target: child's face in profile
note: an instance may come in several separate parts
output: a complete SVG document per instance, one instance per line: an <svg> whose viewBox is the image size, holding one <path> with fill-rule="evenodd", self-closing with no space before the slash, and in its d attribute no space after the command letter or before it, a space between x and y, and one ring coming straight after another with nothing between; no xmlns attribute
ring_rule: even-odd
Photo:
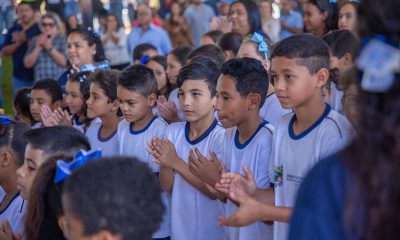
<svg viewBox="0 0 400 240"><path fill-rule="evenodd" d="M205 81L199 80L187 80L183 82L183 83L178 92L180 106L184 114L185 120L189 122L196 122L200 120L204 119L210 115L213 115L214 110L215 98L211 96L211 93L208 85Z"/></svg>
<svg viewBox="0 0 400 240"><path fill-rule="evenodd" d="M80 90L80 84L77 82L68 81L66 84L66 90L65 101L70 110L70 111L72 114L76 114L80 113L83 103L83 101Z"/></svg>
<svg viewBox="0 0 400 240"><path fill-rule="evenodd" d="M348 53L341 58L336 57L331 54L330 61L330 67L331 69L339 71L339 73L343 73L347 71L353 67L353 64L350 59L347 59L350 57Z"/></svg>
<svg viewBox="0 0 400 240"><path fill-rule="evenodd" d="M357 99L359 94L359 89L357 85L358 84L351 84L344 90L344 94L342 98L342 103L344 115L346 116L353 126L356 126L359 118L360 113L359 112L359 108L357 103Z"/></svg>
<svg viewBox="0 0 400 240"><path fill-rule="evenodd" d="M45 105L49 106L52 111L54 110L52 98L46 91L47 90L39 89L34 89L31 91L30 106L30 111L34 120L40 122L41 120L40 111L41 113L41 108L44 104Z"/></svg>
<svg viewBox="0 0 400 240"><path fill-rule="evenodd" d="M111 112L112 102L110 102L109 98L105 94L103 89L96 83L92 83L90 86L90 96L88 100L86 102L88 108L87 109L87 116L90 118L102 117L106 115Z"/></svg>
<svg viewBox="0 0 400 240"><path fill-rule="evenodd" d="M217 100L216 107L218 118L220 122L224 128L229 128L238 125L243 119L247 112L249 102L247 97L242 97L236 88L235 80L231 76L227 75L221 74L218 80L217 87Z"/></svg>
<svg viewBox="0 0 400 240"><path fill-rule="evenodd" d="M135 122L144 118L151 110L155 103L155 95L150 96L146 97L139 93L120 86L118 86L117 91L118 98L120 102L120 108L123 114L125 119L129 122Z"/></svg>
<svg viewBox="0 0 400 240"><path fill-rule="evenodd" d="M155 61L150 61L145 65L149 68L153 70L154 74L156 77L158 88L158 90L162 90L162 89L166 88L167 82L167 78L166 73L163 66L157 62Z"/></svg>
<svg viewBox="0 0 400 240"><path fill-rule="evenodd" d="M176 85L177 81L177 77L182 66L175 56L171 54L170 53L167 57L167 67L166 72L168 79L169 80L171 84Z"/></svg>
<svg viewBox="0 0 400 240"><path fill-rule="evenodd" d="M47 156L44 151L39 149L35 149L28 143L25 150L24 162L22 166L17 170L17 180L18 188L23 199L28 200L30 192L31 187L38 170L45 160Z"/></svg>
<svg viewBox="0 0 400 240"><path fill-rule="evenodd" d="M271 64L271 73L270 71L271 80L275 88L276 94L282 107L286 109L295 109L298 107L303 105L312 99L317 99L322 101L321 87L325 84L327 80L326 77L320 76L316 73L311 75L307 67L299 65L296 61L296 59L289 59L285 57L273 57Z"/></svg>

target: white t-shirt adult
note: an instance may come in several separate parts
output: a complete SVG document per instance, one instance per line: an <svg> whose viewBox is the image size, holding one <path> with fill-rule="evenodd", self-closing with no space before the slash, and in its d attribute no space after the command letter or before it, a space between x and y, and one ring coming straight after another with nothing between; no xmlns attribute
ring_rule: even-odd
<svg viewBox="0 0 400 240"><path fill-rule="evenodd" d="M175 176L171 199L171 239L176 240L190 240L219 239L224 239L224 228L218 225L218 217L224 215L224 210L223 203L218 200L212 200L188 183L177 173ZM225 130L214 120L209 129L195 140L190 140L189 136L190 126L189 122L184 122L174 123L168 126L166 132L166 138L173 142L176 148L177 153L187 164L190 150L197 147L202 154L210 158L209 152L214 151L220 159L222 149L224 133Z"/></svg>
<svg viewBox="0 0 400 240"><path fill-rule="evenodd" d="M101 137L100 134L103 125L101 120L99 120L95 119L87 130L86 135L88 139L91 146L91 149L100 149L102 152L102 156L104 157L113 156L117 156L119 151L118 150L118 143L117 130L109 136L105 138Z"/></svg>
<svg viewBox="0 0 400 240"><path fill-rule="evenodd" d="M147 164L150 169L155 173L159 173L160 169L159 165L153 162L153 158L147 150L147 143L149 143L151 139L155 137L164 138L165 134L165 130L168 124L160 118L155 116L147 125L147 126L140 130L133 130L133 123L129 122L124 118L119 124L118 128L119 156L129 156L134 157L143 162ZM152 238L165 238L170 236L170 194L166 192L162 192L161 196L166 212L164 213L163 220L159 229L153 234Z"/></svg>
<svg viewBox="0 0 400 240"><path fill-rule="evenodd" d="M257 187L260 188L265 189L270 187L269 170L268 171L271 151L274 127L265 121L260 124L260 125L255 133L245 142L241 144L238 138L238 131L236 127L231 128L226 130L224 141L224 149L223 158L225 161L227 171L243 174L242 166L247 166L254 175ZM228 239L243 240L271 240L273 235L272 231L273 227L262 222L258 222L247 226L238 228L236 227L227 227ZM238 207L235 204L228 200L226 204L226 215L230 215L237 210Z"/></svg>
<svg viewBox="0 0 400 240"><path fill-rule="evenodd" d="M296 119L295 112L284 116L275 129L269 172L271 181L273 181L275 186L275 205L281 207L294 207L295 201L299 187L307 173L317 162L337 152L349 144L354 134L351 124L344 116L331 109L330 105L326 105L325 113L309 128L296 136L293 131L293 124ZM282 222L274 222L274 240L282 240L287 239L288 229L289 225Z"/></svg>
<svg viewBox="0 0 400 240"><path fill-rule="evenodd" d="M103 46L104 48L105 54L110 63L111 66L116 65L129 63L130 62L130 58L128 53L127 40L127 36L126 36L124 28L120 28L116 33L117 36L119 40L116 44L110 37L108 40Z"/></svg>
<svg viewBox="0 0 400 240"><path fill-rule="evenodd" d="M273 93L267 97L264 104L263 105L260 109L260 116L264 119L266 120L274 126L276 126L276 125L281 118L288 113L292 112L292 110L290 109L283 109L275 93Z"/></svg>

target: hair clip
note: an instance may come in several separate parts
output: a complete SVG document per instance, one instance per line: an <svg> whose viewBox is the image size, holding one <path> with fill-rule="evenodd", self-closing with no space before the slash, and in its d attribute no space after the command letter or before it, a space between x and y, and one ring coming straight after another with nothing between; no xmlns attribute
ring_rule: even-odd
<svg viewBox="0 0 400 240"><path fill-rule="evenodd" d="M9 118L5 116L0 116L0 124L7 125L11 124L13 121Z"/></svg>
<svg viewBox="0 0 400 240"><path fill-rule="evenodd" d="M94 38L97 40L97 39L101 39L100 38L99 34L94 31L91 27L88 27L88 30L89 32L92 36Z"/></svg>
<svg viewBox="0 0 400 240"><path fill-rule="evenodd" d="M256 32L255 31L251 39L253 42L258 43L258 51L264 54L265 61L266 60L267 60L269 55L268 48L268 46L264 40L263 36L260 34Z"/></svg>
<svg viewBox="0 0 400 240"><path fill-rule="evenodd" d="M395 73L400 73L400 49L393 44L391 44L389 39L381 35L378 35L371 39L361 39L364 43L364 47L359 56L356 63L359 69L363 71L363 74L361 82L361 88L370 92L385 92L391 89L394 84L395 78Z"/></svg>
<svg viewBox="0 0 400 240"><path fill-rule="evenodd" d="M63 160L57 160L56 167L56 171L54 179L54 183L58 183L64 180L70 176L75 170L79 168L83 165L87 163L88 161L96 159L101 157L102 154L100 150L94 150L87 152L83 150L80 150L75 156L73 161L71 162L66 162Z"/></svg>
<svg viewBox="0 0 400 240"><path fill-rule="evenodd" d="M150 56L146 55L143 55L140 59L140 63L144 65L148 63L150 59Z"/></svg>
<svg viewBox="0 0 400 240"><path fill-rule="evenodd" d="M84 75L79 75L77 78L77 80L81 83L85 82L87 80L87 76L83 74Z"/></svg>
<svg viewBox="0 0 400 240"><path fill-rule="evenodd" d="M329 0L329 3L334 4L338 2L335 0Z"/></svg>

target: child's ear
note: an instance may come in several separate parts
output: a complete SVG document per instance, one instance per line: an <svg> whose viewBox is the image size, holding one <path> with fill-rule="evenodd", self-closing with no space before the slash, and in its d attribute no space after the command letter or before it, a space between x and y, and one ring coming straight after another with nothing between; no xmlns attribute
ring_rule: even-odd
<svg viewBox="0 0 400 240"><path fill-rule="evenodd" d="M120 104L119 100L117 99L116 99L111 103L112 105L111 106L111 110L114 111L118 111Z"/></svg>
<svg viewBox="0 0 400 240"><path fill-rule="evenodd" d="M51 110L59 109L57 108L62 108L63 102L60 100L58 100L54 102L53 105L53 109Z"/></svg>
<svg viewBox="0 0 400 240"><path fill-rule="evenodd" d="M1 168L10 166L12 162L13 158L12 160L12 156L9 151L5 151L1 154L0 159L0 164Z"/></svg>
<svg viewBox="0 0 400 240"><path fill-rule="evenodd" d="M94 236L92 236L92 239L95 240L115 240L120 239L116 236L115 236L108 231L106 230L102 230L99 232Z"/></svg>
<svg viewBox="0 0 400 240"><path fill-rule="evenodd" d="M57 222L60 229L61 229L64 234L65 237L66 223L65 218L66 217L62 216L58 218Z"/></svg>
<svg viewBox="0 0 400 240"><path fill-rule="evenodd" d="M231 59L235 58L235 54L231 51L229 50L225 50L224 52L223 50L225 61L227 61Z"/></svg>
<svg viewBox="0 0 400 240"><path fill-rule="evenodd" d="M343 57L342 57L343 59L343 63L346 65L344 66L348 66L352 64L353 63L353 59L351 54L349 53L345 53Z"/></svg>
<svg viewBox="0 0 400 240"><path fill-rule="evenodd" d="M317 82L316 86L317 88L321 88L328 82L329 76L329 70L325 68L322 68L315 73L315 74L317 78Z"/></svg>
<svg viewBox="0 0 400 240"><path fill-rule="evenodd" d="M255 110L260 108L261 98L260 94L256 93L250 93L248 97L249 99L249 110Z"/></svg>
<svg viewBox="0 0 400 240"><path fill-rule="evenodd" d="M268 60L264 60L263 59L262 64L267 72L269 73L271 64L272 63Z"/></svg>
<svg viewBox="0 0 400 240"><path fill-rule="evenodd" d="M147 101L149 106L152 107L154 106L157 100L157 98L156 94L153 93L148 96L147 97Z"/></svg>
<svg viewBox="0 0 400 240"><path fill-rule="evenodd" d="M217 102L217 98L215 94L211 99L213 108L215 109Z"/></svg>

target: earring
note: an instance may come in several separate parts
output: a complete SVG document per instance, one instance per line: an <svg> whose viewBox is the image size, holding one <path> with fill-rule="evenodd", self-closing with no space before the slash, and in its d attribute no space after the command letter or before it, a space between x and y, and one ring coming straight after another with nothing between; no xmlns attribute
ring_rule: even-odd
<svg viewBox="0 0 400 240"><path fill-rule="evenodd" d="M93 55L96 55L96 51L93 51Z"/></svg>

